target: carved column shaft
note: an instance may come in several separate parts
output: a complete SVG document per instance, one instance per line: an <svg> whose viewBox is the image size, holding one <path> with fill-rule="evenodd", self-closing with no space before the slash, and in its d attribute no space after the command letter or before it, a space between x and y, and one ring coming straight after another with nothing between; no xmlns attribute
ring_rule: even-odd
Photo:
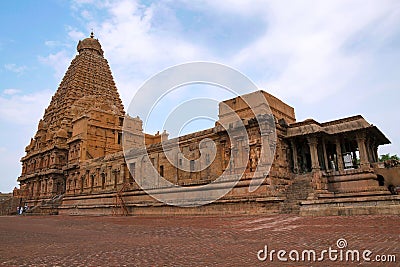
<svg viewBox="0 0 400 267"><path fill-rule="evenodd" d="M318 155L317 144L318 144L317 139L316 137L309 137L308 139L309 149L310 147L311 161L312 169L313 171L318 170L320 170Z"/></svg>
<svg viewBox="0 0 400 267"><path fill-rule="evenodd" d="M366 147L365 143L366 139L365 137L365 133L357 133L357 134L356 138L360 156L360 164L361 168L364 168L369 166L368 156Z"/></svg>
<svg viewBox="0 0 400 267"><path fill-rule="evenodd" d="M293 169L294 173L298 173L299 168L298 167L298 157L297 148L295 143L292 139L291 141L292 152L293 162Z"/></svg>
<svg viewBox="0 0 400 267"><path fill-rule="evenodd" d="M120 179L123 184L125 181L125 164L121 164L120 167Z"/></svg>
<svg viewBox="0 0 400 267"><path fill-rule="evenodd" d="M323 137L322 142L323 154L325 163L324 165L326 170L330 169L329 168L329 166L328 168L329 164L326 150L326 145L325 140Z"/></svg>
<svg viewBox="0 0 400 267"><path fill-rule="evenodd" d="M337 159L338 167L339 171L343 171L344 170L343 155L342 157L341 143L339 139L340 138L336 138L335 140L336 148Z"/></svg>

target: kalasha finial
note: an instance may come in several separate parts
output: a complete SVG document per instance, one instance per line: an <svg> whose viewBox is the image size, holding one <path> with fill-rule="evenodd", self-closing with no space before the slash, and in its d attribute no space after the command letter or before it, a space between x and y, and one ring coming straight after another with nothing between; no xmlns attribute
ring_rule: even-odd
<svg viewBox="0 0 400 267"><path fill-rule="evenodd" d="M94 34L92 29L90 36L92 38L94 38Z"/></svg>

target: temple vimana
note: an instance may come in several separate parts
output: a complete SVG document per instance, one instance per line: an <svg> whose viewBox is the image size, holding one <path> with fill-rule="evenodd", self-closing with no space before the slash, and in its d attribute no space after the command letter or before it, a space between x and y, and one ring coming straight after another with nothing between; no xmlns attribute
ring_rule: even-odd
<svg viewBox="0 0 400 267"><path fill-rule="evenodd" d="M133 114L127 117L107 61L99 41L92 35L78 42L76 56L72 61L51 101L38 125L37 132L26 147L26 154L22 159L22 172L18 179L21 188L14 190L14 198L18 200L18 205L28 207L26 213L45 213L79 215L101 215L122 214L126 215L179 214L257 214L292 213L305 215L400 214L400 196L392 194L388 187L399 184L400 168L387 168L378 161L378 146L391 143L382 132L359 115L326 122L319 122L312 119L296 121L294 108L266 92L260 91L267 100L272 113L267 119L275 123L276 138L272 165L268 173L255 172L257 166L262 160L260 156L260 137L259 125L240 96L222 102L237 112L243 122L249 138L248 145L242 146L240 138L230 138L225 129L216 125L212 128L178 137L180 152L176 158L185 157L190 161L189 171L173 167L165 157L162 144L171 140L165 131L154 135L143 132L141 119ZM125 118L132 136L143 137L151 163L161 176L192 191L214 180L227 169L233 170L240 165L245 170L237 184L225 195L212 203L195 207L180 207L168 205L155 199L141 188L136 181L145 171L138 163L141 159L134 146L129 153L129 162L125 159L122 147L123 134L122 130ZM213 140L216 145L216 157L208 167L200 172L194 162L200 156L201 142L205 138ZM261 185L253 192L248 191L251 179L262 179ZM154 185L154 194L161 193L168 194L169 189ZM231 154L236 152L240 161L233 165L230 159ZM222 188L226 185L221 182L218 186ZM219 119L224 116L220 110Z"/></svg>

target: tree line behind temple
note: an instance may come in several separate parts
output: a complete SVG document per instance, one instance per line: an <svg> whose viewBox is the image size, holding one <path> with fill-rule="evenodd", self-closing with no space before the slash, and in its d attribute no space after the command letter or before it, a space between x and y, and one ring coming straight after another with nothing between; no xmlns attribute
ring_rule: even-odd
<svg viewBox="0 0 400 267"><path fill-rule="evenodd" d="M379 157L379 161L382 162L389 160L400 160L400 158L396 155L398 154L391 155L388 153L389 154L384 154Z"/></svg>

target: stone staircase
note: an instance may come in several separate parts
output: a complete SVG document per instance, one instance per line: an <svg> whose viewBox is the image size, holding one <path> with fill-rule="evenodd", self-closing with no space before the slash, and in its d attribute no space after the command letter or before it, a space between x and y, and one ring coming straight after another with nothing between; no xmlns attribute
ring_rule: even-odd
<svg viewBox="0 0 400 267"><path fill-rule="evenodd" d="M312 174L297 175L295 179L291 185L289 185L284 194L286 200L281 204L281 208L280 213L283 214L300 214L300 201L306 200L309 195L313 190L311 183L312 178Z"/></svg>
<svg viewBox="0 0 400 267"><path fill-rule="evenodd" d="M57 215L58 213L58 207L61 205L62 201L64 195L57 195L47 200L42 200L40 203L25 212L24 211L24 215Z"/></svg>

